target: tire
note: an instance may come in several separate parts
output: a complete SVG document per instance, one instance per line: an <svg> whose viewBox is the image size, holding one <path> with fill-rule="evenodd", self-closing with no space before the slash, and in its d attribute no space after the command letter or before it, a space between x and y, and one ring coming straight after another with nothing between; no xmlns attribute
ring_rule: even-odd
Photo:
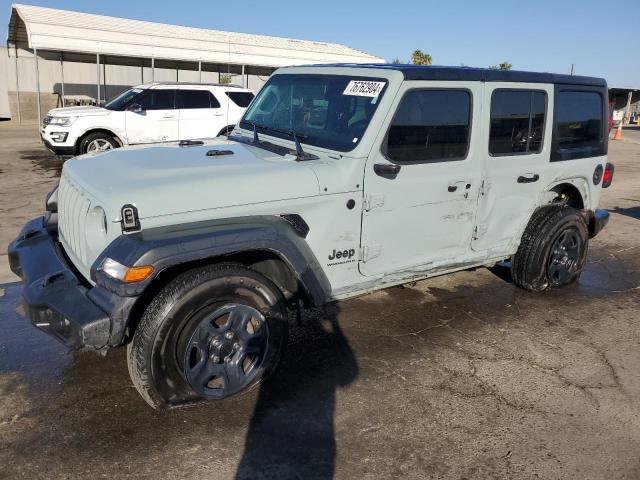
<svg viewBox="0 0 640 480"><path fill-rule="evenodd" d="M227 137L228 137L233 130L234 128L234 126L229 126L225 127L219 132L218 137L222 136Z"/></svg>
<svg viewBox="0 0 640 480"><path fill-rule="evenodd" d="M88 135L83 138L79 145L79 154L85 154L91 152L105 151L117 148L119 147L119 145L113 136L103 132L96 132Z"/></svg>
<svg viewBox="0 0 640 480"><path fill-rule="evenodd" d="M275 285L256 271L237 264L220 264L187 271L174 279L154 298L145 311L127 349L128 368L133 384L147 403L156 409L179 406L207 400L222 399L252 390L275 370L286 342L288 327L285 300Z"/></svg>
<svg viewBox="0 0 640 480"><path fill-rule="evenodd" d="M551 288L571 284L579 278L586 259L589 238L587 225L583 215L577 210L565 205L553 204L542 207L535 211L526 228L517 252L512 259L512 275L514 283L519 287L531 291L539 292Z"/></svg>

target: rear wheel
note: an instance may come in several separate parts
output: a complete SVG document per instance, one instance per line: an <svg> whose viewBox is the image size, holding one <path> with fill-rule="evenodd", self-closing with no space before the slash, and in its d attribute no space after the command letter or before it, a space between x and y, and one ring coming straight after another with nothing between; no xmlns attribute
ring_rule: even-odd
<svg viewBox="0 0 640 480"><path fill-rule="evenodd" d="M512 276L515 284L522 288L533 291L541 291L548 288L562 286L575 282L579 277L585 262L588 248L588 228L583 215L577 210L565 205L554 204L540 208L534 213L525 231L519 248L512 261Z"/></svg>
<svg viewBox="0 0 640 480"><path fill-rule="evenodd" d="M128 365L132 381L143 398L155 409L200 401L222 399L251 390L272 372L277 365L286 340L287 328L285 302L279 290L261 274L240 265L226 264L201 268L184 273L171 282L151 303L145 312L128 348Z"/></svg>
<svg viewBox="0 0 640 480"><path fill-rule="evenodd" d="M80 154L105 151L113 149L119 146L114 137L105 132L96 132L88 135L81 141L79 146Z"/></svg>

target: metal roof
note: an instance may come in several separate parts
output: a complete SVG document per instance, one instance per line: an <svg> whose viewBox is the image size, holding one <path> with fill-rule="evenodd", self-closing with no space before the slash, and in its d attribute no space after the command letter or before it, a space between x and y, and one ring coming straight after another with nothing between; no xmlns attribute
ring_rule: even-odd
<svg viewBox="0 0 640 480"><path fill-rule="evenodd" d="M17 44L44 50L95 53L141 58L168 59L182 61L201 61L209 63L226 63L275 67L293 65L346 62L353 63L384 63L383 59L339 44L212 30L156 23L49 8L15 4L12 8L8 32L7 45Z"/></svg>
<svg viewBox="0 0 640 480"><path fill-rule="evenodd" d="M429 80L503 82L544 83L552 83L603 87L607 86L606 80L602 78L540 72L486 69L484 68L416 65L410 64L340 64L328 65L313 65L319 67L351 67L400 71L404 76L405 80Z"/></svg>

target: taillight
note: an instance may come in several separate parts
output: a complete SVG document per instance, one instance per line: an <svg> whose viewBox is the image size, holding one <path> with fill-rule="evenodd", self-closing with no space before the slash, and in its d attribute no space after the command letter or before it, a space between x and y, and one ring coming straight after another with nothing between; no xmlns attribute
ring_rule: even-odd
<svg viewBox="0 0 640 480"><path fill-rule="evenodd" d="M607 163L605 167L603 177L602 184L602 188L606 188L610 186L612 182L614 170L614 165L610 163Z"/></svg>

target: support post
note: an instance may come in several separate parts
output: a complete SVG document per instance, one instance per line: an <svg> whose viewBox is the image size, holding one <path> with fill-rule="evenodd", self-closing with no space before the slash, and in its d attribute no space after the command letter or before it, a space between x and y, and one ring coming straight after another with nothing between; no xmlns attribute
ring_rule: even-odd
<svg viewBox="0 0 640 480"><path fill-rule="evenodd" d="M177 63L176 66L176 83L180 82L179 81L179 63Z"/></svg>
<svg viewBox="0 0 640 480"><path fill-rule="evenodd" d="M246 88L245 68L245 65L242 65L242 86Z"/></svg>
<svg viewBox="0 0 640 480"><path fill-rule="evenodd" d="M198 65L199 79L199 83L202 83L202 62L200 61L199 60Z"/></svg>
<svg viewBox="0 0 640 480"><path fill-rule="evenodd" d="M106 72L106 64L107 58L105 55L102 64L102 72L103 72L102 76L103 94L102 98L103 98L106 103L107 99L107 93Z"/></svg>
<svg viewBox="0 0 640 480"><path fill-rule="evenodd" d="M16 87L17 105L17 109L18 119L19 125L22 125L21 113L20 98L19 78L18 65L18 54L17 45L14 45L15 55L15 71Z"/></svg>
<svg viewBox="0 0 640 480"><path fill-rule="evenodd" d="M60 60L61 80L61 93L62 107L66 106L65 94L64 75L64 74L63 53L61 51L60 56Z"/></svg>
<svg viewBox="0 0 640 480"><path fill-rule="evenodd" d="M97 71L96 69L97 75L97 105L101 104L100 103L100 54L96 54L96 65Z"/></svg>
<svg viewBox="0 0 640 480"><path fill-rule="evenodd" d="M37 101L38 123L39 125L42 120L41 109L40 88L40 84L39 71L38 60L37 49L35 48L32 50L34 51L35 69L36 79Z"/></svg>
<svg viewBox="0 0 640 480"><path fill-rule="evenodd" d="M630 123L630 107L632 99L633 91L634 90L630 90L628 93L628 97L627 102L623 119L623 121L628 121L626 122Z"/></svg>
<svg viewBox="0 0 640 480"><path fill-rule="evenodd" d="M144 84L144 59L142 59L141 62L141 84Z"/></svg>
<svg viewBox="0 0 640 480"><path fill-rule="evenodd" d="M151 82L154 82L155 80L155 59L153 58L151 58Z"/></svg>

